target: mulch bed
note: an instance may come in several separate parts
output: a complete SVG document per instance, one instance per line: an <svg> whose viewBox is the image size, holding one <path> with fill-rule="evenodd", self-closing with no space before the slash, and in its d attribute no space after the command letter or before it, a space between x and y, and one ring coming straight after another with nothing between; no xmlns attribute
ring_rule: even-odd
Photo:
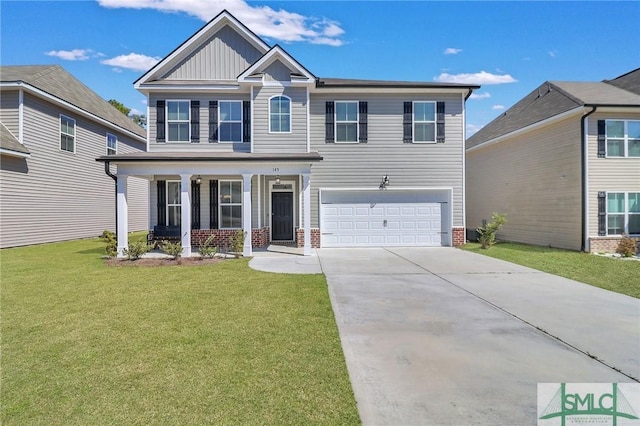
<svg viewBox="0 0 640 426"><path fill-rule="evenodd" d="M199 266L216 264L225 260L226 259L218 257L210 258L190 257L186 257L175 260L164 258L144 258L132 260L112 258L106 259L105 263L109 266L120 267L145 267L168 266Z"/></svg>

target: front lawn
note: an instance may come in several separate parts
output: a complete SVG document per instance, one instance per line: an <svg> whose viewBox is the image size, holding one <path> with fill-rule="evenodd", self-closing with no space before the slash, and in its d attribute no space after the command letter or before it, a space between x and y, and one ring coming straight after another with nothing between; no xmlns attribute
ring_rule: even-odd
<svg viewBox="0 0 640 426"><path fill-rule="evenodd" d="M105 245L95 239L0 250L1 273L2 357L1 361L2 397L1 424L356 424L360 423L323 275L285 275L257 272L247 267L248 259L228 260L212 265L121 268L106 265L101 258Z"/></svg>
<svg viewBox="0 0 640 426"><path fill-rule="evenodd" d="M514 243L501 242L486 250L481 249L478 243L469 243L462 248L466 250L500 259L542 271L561 276L609 290L635 297L640 299L640 261L615 259L573 251L536 246Z"/></svg>

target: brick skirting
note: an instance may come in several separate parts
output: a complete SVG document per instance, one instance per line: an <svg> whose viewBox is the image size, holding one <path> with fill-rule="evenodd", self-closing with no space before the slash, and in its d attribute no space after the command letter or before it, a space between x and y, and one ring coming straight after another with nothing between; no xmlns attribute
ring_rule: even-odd
<svg viewBox="0 0 640 426"><path fill-rule="evenodd" d="M452 245L455 247L464 245L466 243L465 234L465 228L453 228L453 234Z"/></svg>
<svg viewBox="0 0 640 426"><path fill-rule="evenodd" d="M605 237L591 237L589 240L589 249L590 253L615 253L622 236L607 236ZM638 238L635 239L638 241Z"/></svg>
<svg viewBox="0 0 640 426"><path fill-rule="evenodd" d="M313 228L309 231L311 231L311 248L320 248L320 236L321 236L319 228ZM301 248L304 247L304 228L296 228L297 243L297 247Z"/></svg>
<svg viewBox="0 0 640 426"><path fill-rule="evenodd" d="M231 229L216 229L212 230L191 230L191 241L192 247L198 247L204 243L208 239L211 234L215 235L212 245L221 248L227 248L229 245L229 238L238 231L237 230ZM259 229L253 229L251 235L252 247L257 248L268 246L270 229L269 227L264 227ZM153 230L149 234L149 239L153 241Z"/></svg>

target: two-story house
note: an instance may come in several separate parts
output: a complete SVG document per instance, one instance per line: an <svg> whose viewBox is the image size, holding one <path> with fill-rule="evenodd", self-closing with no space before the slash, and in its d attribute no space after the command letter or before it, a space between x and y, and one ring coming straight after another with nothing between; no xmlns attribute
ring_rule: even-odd
<svg viewBox="0 0 640 426"><path fill-rule="evenodd" d="M146 131L57 64L34 66L0 66L0 248L99 236L106 229L115 230L115 182L104 173L103 165L95 162L96 156L146 151ZM128 229L133 230L145 230L148 226L148 182L140 178L131 178Z"/></svg>
<svg viewBox="0 0 640 426"><path fill-rule="evenodd" d="M595 252L614 252L622 235L640 236L640 68L614 79L597 82L545 82L467 140L467 223L472 230L491 218L492 212L506 213L508 222L498 236L505 240L576 250Z"/></svg>
<svg viewBox="0 0 640 426"><path fill-rule="evenodd" d="M225 10L189 38L133 84L148 97L149 136L147 152L98 158L118 167L119 252L127 245L128 176L144 177L151 182L149 228L155 233L178 230L185 255L211 233L217 236L216 244L224 246L230 234L241 228L246 234L244 255L250 255L254 247L276 242L295 243L310 255L312 247L392 246L450 246L464 243L464 179L465 101L477 86L456 84L353 80L316 77L278 45L270 46Z"/></svg>

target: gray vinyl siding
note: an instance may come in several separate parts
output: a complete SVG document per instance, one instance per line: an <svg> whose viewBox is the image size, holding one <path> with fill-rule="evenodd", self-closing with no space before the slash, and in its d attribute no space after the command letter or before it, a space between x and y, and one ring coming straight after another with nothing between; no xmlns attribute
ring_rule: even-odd
<svg viewBox="0 0 640 426"><path fill-rule="evenodd" d="M162 79L171 80L233 80L263 55L241 36L229 27L225 26L210 38L204 42L174 68L163 76Z"/></svg>
<svg viewBox="0 0 640 426"><path fill-rule="evenodd" d="M598 191L613 192L640 192L640 158L597 158L597 121L609 119L634 120L640 120L640 114L624 113L609 113L605 114L597 112L588 117L588 165L589 171L588 184L589 188L588 215L589 219L588 236L593 237L598 237Z"/></svg>
<svg viewBox="0 0 640 426"><path fill-rule="evenodd" d="M171 152L175 151L184 152L249 152L251 148L251 143L247 142L243 143L222 143L218 142L214 143L209 143L209 102L214 100L219 101L250 101L250 93L236 93L211 95L195 94L172 94L171 97L155 94L151 95L149 99L149 152ZM157 130L157 117L156 102L159 100L183 100L194 101L196 100L200 102L199 116L200 126L200 143L178 142L168 142L160 143L156 142Z"/></svg>
<svg viewBox="0 0 640 426"><path fill-rule="evenodd" d="M12 91L2 91L0 98L0 120L15 137L18 138L19 128L19 92L16 90Z"/></svg>
<svg viewBox="0 0 640 426"><path fill-rule="evenodd" d="M464 226L463 209L463 106L461 95L366 95L334 95L321 93L314 94L311 100L311 151L317 151L325 158L312 166L311 187L311 227L318 227L318 188L367 188L378 189L382 176L389 175L392 188L453 188L453 227ZM368 101L368 142L348 144L342 143L325 143L325 102L339 100ZM415 144L403 143L403 105L404 101L445 101L445 128L446 142L439 144Z"/></svg>
<svg viewBox="0 0 640 426"><path fill-rule="evenodd" d="M298 88L278 86L267 86L254 89L253 112L253 136L254 152L259 153L294 153L307 152L307 93L306 88ZM291 98L291 133L269 133L269 102L271 97L282 95Z"/></svg>
<svg viewBox="0 0 640 426"><path fill-rule="evenodd" d="M497 237L506 240L576 250L581 249L581 178L581 152L580 119L574 117L529 133L489 146L467 152L466 170L467 229L474 229L482 225L483 218L490 222L493 211L507 215L507 223Z"/></svg>
<svg viewBox="0 0 640 426"><path fill-rule="evenodd" d="M264 69L265 81L291 82L291 70L285 65L281 61L276 61Z"/></svg>
<svg viewBox="0 0 640 426"><path fill-rule="evenodd" d="M104 164L94 161L98 157L106 154L106 131L117 135L119 140L119 152L129 152L144 149L144 143L134 142L126 136L91 121L83 117L25 93L24 100L24 143L31 153L31 157L26 159L2 159L0 175L0 217L2 221L1 247L9 247L98 236L105 229L115 230L115 185L113 180L104 173ZM147 182L140 179L129 179L130 204L129 217L130 230L147 229ZM60 151L59 117L61 113L76 120L76 153Z"/></svg>

